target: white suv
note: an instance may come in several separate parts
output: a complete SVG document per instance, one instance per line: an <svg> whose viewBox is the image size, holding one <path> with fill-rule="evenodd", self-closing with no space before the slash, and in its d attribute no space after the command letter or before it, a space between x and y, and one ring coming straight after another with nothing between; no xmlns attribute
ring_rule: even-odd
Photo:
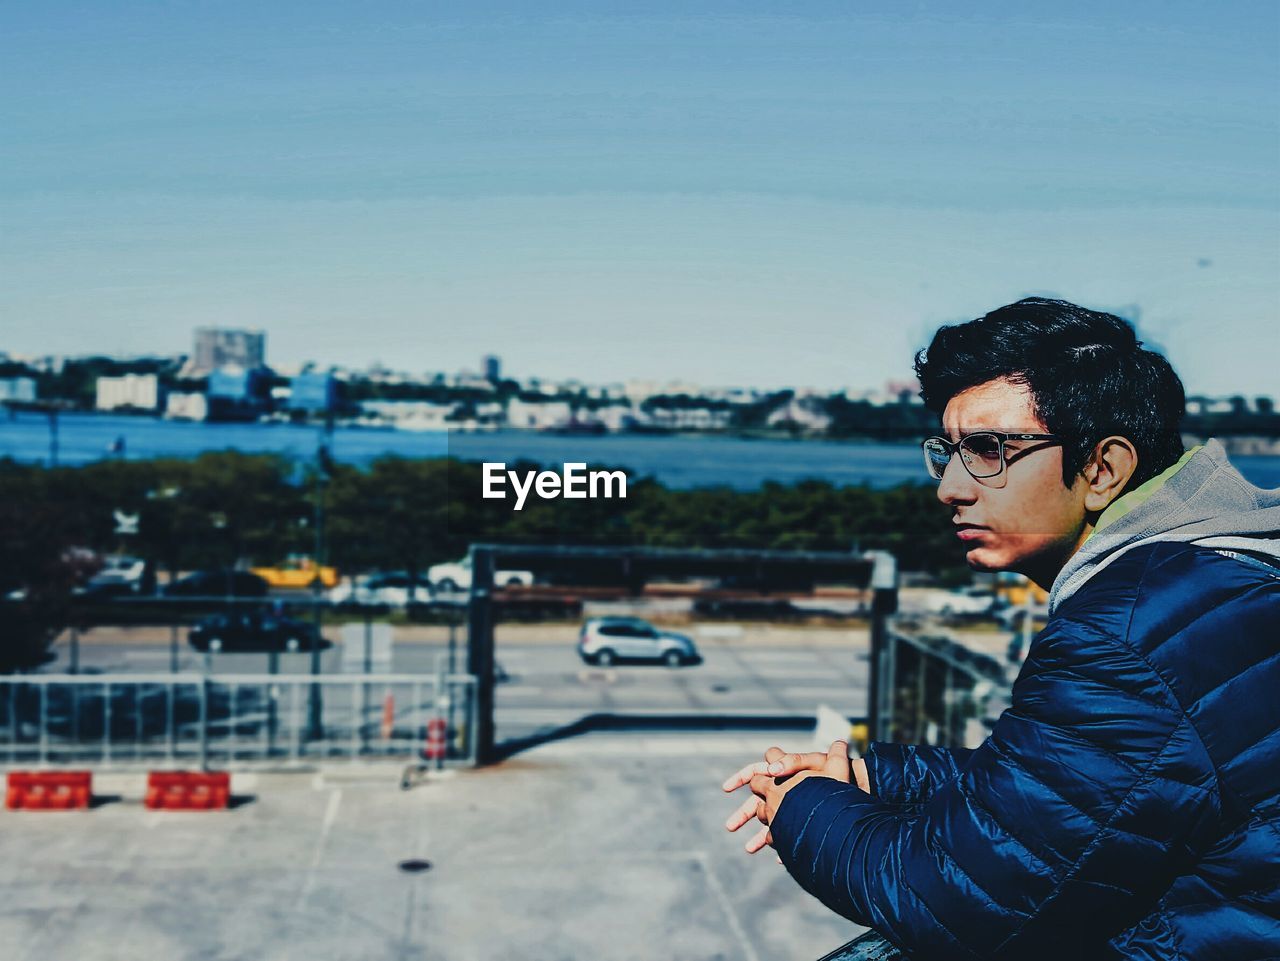
<svg viewBox="0 0 1280 961"><path fill-rule="evenodd" d="M671 667L701 663L701 658L692 640L687 636L672 632L661 631L642 619L631 617L603 617L586 620L580 632L577 649L584 662L605 666L626 660L661 662Z"/></svg>

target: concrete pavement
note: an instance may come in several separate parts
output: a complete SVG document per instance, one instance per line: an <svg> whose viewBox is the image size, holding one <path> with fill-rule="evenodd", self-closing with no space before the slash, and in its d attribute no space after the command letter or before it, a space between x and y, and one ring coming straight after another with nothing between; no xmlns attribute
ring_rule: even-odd
<svg viewBox="0 0 1280 961"><path fill-rule="evenodd" d="M767 853L749 858L722 824L737 801L718 788L724 777L777 740L790 748L796 737L760 735L590 735L537 748L493 768L436 776L409 792L398 789L399 767L335 765L316 774L235 775L233 790L254 800L228 813L148 812L141 807L142 773L113 774L99 779L98 790L122 797L87 813L0 812L0 858L11 867L0 880L0 940L10 961L139 958L339 961L393 958L487 961L813 961L859 932L801 891ZM396 866L413 858L430 862L429 870L409 875Z"/></svg>

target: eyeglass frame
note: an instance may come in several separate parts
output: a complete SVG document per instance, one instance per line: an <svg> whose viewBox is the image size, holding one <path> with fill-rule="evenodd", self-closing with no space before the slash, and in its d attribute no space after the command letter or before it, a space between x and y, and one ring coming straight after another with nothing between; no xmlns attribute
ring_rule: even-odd
<svg viewBox="0 0 1280 961"><path fill-rule="evenodd" d="M994 473L980 476L975 474L962 454L961 464L974 480L989 480L1003 475L1008 467L1004 446L1010 441L1022 440L1035 441L1052 441L1060 444L1064 442L1060 435L1016 432L1004 432L992 430L979 430L968 433L954 443L945 437L935 435L924 439L921 443L921 448L926 464L926 472L930 478L940 483L945 475L945 465L942 475L935 476L932 469L930 458L926 445L933 441L940 443L948 452L947 467L965 442L976 436L994 436L999 442L1000 467Z"/></svg>

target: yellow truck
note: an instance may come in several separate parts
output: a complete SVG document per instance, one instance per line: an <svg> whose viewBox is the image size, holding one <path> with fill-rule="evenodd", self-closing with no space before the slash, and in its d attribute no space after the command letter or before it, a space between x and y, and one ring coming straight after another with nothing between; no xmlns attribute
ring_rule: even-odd
<svg viewBox="0 0 1280 961"><path fill-rule="evenodd" d="M306 589L311 587L317 578L317 567L311 558L298 555L290 555L282 564L272 567L251 567L251 572L265 579L272 588L293 589ZM319 566L318 577L323 588L331 588L337 585L339 578L336 568L329 566Z"/></svg>

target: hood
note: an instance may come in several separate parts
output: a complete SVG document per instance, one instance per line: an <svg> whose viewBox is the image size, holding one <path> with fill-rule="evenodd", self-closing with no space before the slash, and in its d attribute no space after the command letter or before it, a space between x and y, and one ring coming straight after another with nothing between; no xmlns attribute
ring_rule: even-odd
<svg viewBox="0 0 1280 961"><path fill-rule="evenodd" d="M1280 561L1280 489L1266 490L1251 485L1229 462L1222 444L1214 439L1185 453L1172 467L1119 498L1104 511L1092 533L1059 574L1050 590L1050 614L1095 574L1126 551L1151 542L1172 541L1216 549L1249 552Z"/></svg>

